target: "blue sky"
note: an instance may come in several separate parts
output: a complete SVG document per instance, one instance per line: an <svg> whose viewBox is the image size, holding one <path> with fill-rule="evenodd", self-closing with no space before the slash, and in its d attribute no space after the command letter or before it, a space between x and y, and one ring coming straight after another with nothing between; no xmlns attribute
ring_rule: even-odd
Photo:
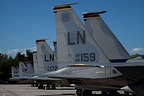
<svg viewBox="0 0 144 96"><path fill-rule="evenodd" d="M55 39L56 41L55 21L54 14L52 8L53 6L61 4L71 3L75 2L79 2L79 4L75 5L72 6L81 20L83 20L82 17L81 13L84 12L90 12L102 10L108 11L106 13L101 15L104 20L113 32L124 46L130 54L139 53L140 53L144 54L144 4L144 0L0 0L0 53L14 54L20 51L21 52L25 52L23 51L27 49L30 50L35 50L35 40L39 39L48 38L48 42L52 47L52 43Z"/></svg>

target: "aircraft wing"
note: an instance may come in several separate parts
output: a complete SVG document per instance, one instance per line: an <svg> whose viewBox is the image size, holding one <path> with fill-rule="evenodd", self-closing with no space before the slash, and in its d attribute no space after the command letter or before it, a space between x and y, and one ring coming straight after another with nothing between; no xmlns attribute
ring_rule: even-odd
<svg viewBox="0 0 144 96"><path fill-rule="evenodd" d="M45 80L43 81L47 80L45 81L50 80L65 80L63 79L54 78L44 77L39 76L35 76L31 78L28 79L33 80Z"/></svg>
<svg viewBox="0 0 144 96"><path fill-rule="evenodd" d="M21 73L22 77L18 77L17 79L30 80L45 80L43 81L48 80L62 80L64 79L51 78L50 79L46 73L41 73L43 74L22 74ZM19 73L19 75L20 75L20 74Z"/></svg>

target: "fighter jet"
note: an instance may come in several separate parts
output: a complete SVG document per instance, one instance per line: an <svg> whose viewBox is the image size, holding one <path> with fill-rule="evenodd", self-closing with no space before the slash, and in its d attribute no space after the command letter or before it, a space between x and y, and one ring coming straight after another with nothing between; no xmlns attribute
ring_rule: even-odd
<svg viewBox="0 0 144 96"><path fill-rule="evenodd" d="M19 66L12 66L11 68L12 74L12 78L10 78L10 81L14 82L14 81L18 83L25 83L27 82L22 82L23 79L32 77L33 76L28 74L33 74L33 68L32 64L28 63L30 62L25 62L25 63L20 61L19 64Z"/></svg>
<svg viewBox="0 0 144 96"><path fill-rule="evenodd" d="M64 5L60 5L53 7L54 11L56 20L56 25L57 49L57 53L58 63L62 65L71 65L69 66L56 71L46 75L50 76L48 77L58 78L62 78L67 79L70 83L74 83L78 89L84 89L83 92L79 90L77 90L77 94L81 94L86 95L91 94L91 90L102 90L107 91L113 95L117 94L116 90L118 90L123 87L127 86L127 82L123 74L119 71L113 66L109 66L112 64L122 63L125 64L126 62L130 57L129 55L124 48L111 32L111 31L107 30L107 26L104 26L105 27L97 30L99 30L103 32L107 31L109 32L103 33L98 33L101 37L98 38L99 42L95 37L95 33L89 29L84 26L83 24L76 15L72 8L71 8L70 4L66 4ZM109 44L109 41L103 40L105 41L100 41L105 38L106 36L106 40L107 39L111 41L110 46L108 45L108 49L105 48L107 43ZM111 45L114 45L114 53L113 49ZM100 27L103 27L102 23ZM103 42L101 46L100 42ZM108 66L102 66L104 65L110 65ZM113 52L111 56L110 54L112 52ZM99 23L102 21L98 22ZM91 33L93 32L94 34Z"/></svg>
<svg viewBox="0 0 144 96"><path fill-rule="evenodd" d="M57 61L56 55L55 54L47 43L46 40L42 39L40 40L36 40L37 48L37 59L38 67L39 71L38 69L39 72L37 73L43 73L47 72L56 71L58 66Z"/></svg>
<svg viewBox="0 0 144 96"><path fill-rule="evenodd" d="M70 83L74 83L78 89L85 89L84 93L89 93L88 90L102 90L100 89L109 90L116 90L126 85L127 85L125 81L122 77L122 75L119 71L114 68L109 67L105 68L97 66L102 63L110 63L110 61L96 41L93 37L76 15L75 13L69 4L65 5L56 6L53 8L54 10L56 21L56 26L57 48L57 52L58 64L62 66L63 65L71 65L71 66L61 69L55 72L52 73L55 73L50 76L54 77L55 75L55 77L67 79ZM122 83L117 83L118 79ZM108 83L107 80L112 81ZM79 93L81 92L76 92Z"/></svg>
<svg viewBox="0 0 144 96"><path fill-rule="evenodd" d="M19 70L17 66L12 66L11 69L11 74L12 78L11 76L10 81L16 81L17 83L19 75Z"/></svg>
<svg viewBox="0 0 144 96"><path fill-rule="evenodd" d="M124 48L119 42L117 39L108 27L104 22L99 14L105 13L107 11L101 11L97 12L83 13L83 16L86 28L87 28L102 49L113 65L114 62L115 64L115 68L117 68L123 74L127 81L128 85L132 91L133 90L138 96L144 95L143 80L143 76L139 74L143 74L144 64L144 60L139 60L133 59L135 60L130 59L130 57L128 53ZM119 64L116 64L117 63Z"/></svg>
<svg viewBox="0 0 144 96"><path fill-rule="evenodd" d="M48 73L54 71L56 71L58 69L58 65L56 55L55 56L56 52L55 54L56 50L56 42L54 42L54 50L55 48L54 52L47 43L45 39L39 39L41 40L36 40L37 48L37 52L33 52L33 56L34 68L34 74L29 74L34 76L30 78L27 78L27 79L35 81L38 83L39 83L39 84L38 88L41 89L45 88L44 87L43 84L47 84L46 88L49 89L50 89L50 86L52 86L52 89L55 89L55 84L65 85L69 85L69 83L65 80L53 78L50 78L43 76L43 74Z"/></svg>

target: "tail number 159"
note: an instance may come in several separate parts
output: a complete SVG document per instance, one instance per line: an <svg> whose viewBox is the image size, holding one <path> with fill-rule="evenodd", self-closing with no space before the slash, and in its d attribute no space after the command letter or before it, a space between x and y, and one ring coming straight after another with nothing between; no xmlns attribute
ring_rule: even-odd
<svg viewBox="0 0 144 96"><path fill-rule="evenodd" d="M77 53L75 56L75 62L86 62L93 61L91 62L95 61L95 56L96 58L95 53Z"/></svg>

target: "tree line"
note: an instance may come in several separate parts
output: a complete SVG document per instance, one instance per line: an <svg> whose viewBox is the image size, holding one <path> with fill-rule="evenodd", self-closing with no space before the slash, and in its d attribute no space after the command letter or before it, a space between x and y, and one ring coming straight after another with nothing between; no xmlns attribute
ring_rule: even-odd
<svg viewBox="0 0 144 96"><path fill-rule="evenodd" d="M0 81L5 80L9 80L7 79L11 78L11 66L18 66L18 62L21 61L25 62L26 61L31 61L33 65L33 56L31 51L30 50L26 50L26 54L23 54L20 52L19 51L13 59L12 57L7 55L7 54L0 53Z"/></svg>

